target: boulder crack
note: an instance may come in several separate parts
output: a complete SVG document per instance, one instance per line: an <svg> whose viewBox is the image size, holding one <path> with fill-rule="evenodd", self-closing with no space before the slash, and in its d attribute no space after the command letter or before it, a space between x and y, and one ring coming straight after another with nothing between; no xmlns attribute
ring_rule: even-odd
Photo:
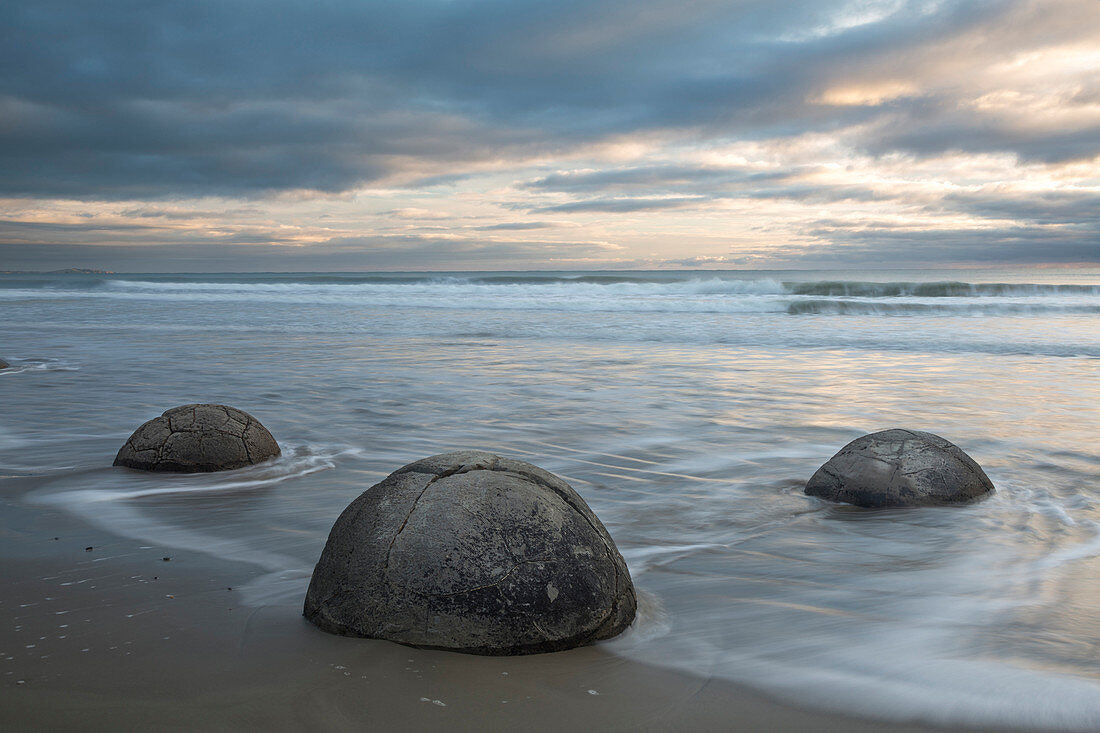
<svg viewBox="0 0 1100 733"><path fill-rule="evenodd" d="M425 485L414 500L408 512L388 545L384 573L388 577L389 570L393 549L397 539L404 530L410 518L415 511L420 500L428 489L436 482L444 478L460 473L464 473L464 465L451 471L447 471L436 475L430 480Z"/></svg>

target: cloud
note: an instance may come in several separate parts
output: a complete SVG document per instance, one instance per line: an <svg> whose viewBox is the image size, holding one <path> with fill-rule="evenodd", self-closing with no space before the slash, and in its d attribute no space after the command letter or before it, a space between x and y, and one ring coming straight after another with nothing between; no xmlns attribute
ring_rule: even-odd
<svg viewBox="0 0 1100 733"><path fill-rule="evenodd" d="M1024 265L1042 263L1081 264L1100 264L1100 243L1093 232L1083 237L1081 232L1052 230L1046 227L1009 226L1000 228L943 230L907 230L899 228L870 228L858 231L823 228L814 232L832 242L829 247L812 254L806 253L803 258L826 264L881 262L927 267L939 265L996 263Z"/></svg>
<svg viewBox="0 0 1100 733"><path fill-rule="evenodd" d="M124 227L92 242L41 241L23 242L8 238L13 224L0 222L0 259L7 270L51 270L58 261L69 267L84 267L125 272L161 271L170 272L394 270L508 269L518 264L536 268L584 267L619 263L618 246L610 242L577 240L491 240L475 238L410 235L339 237L305 246L291 242L255 241L243 233L206 239L177 237L137 236ZM66 233L66 228L54 228L52 232Z"/></svg>
<svg viewBox="0 0 1100 733"><path fill-rule="evenodd" d="M605 198L579 201L537 208L536 211L566 213L585 212L624 213L660 210L687 207L701 202L702 198L684 197L669 197L667 198Z"/></svg>
<svg viewBox="0 0 1100 733"><path fill-rule="evenodd" d="M994 66L1007 49L1032 48L1062 37L1079 38L1098 15L1093 2L1068 2L1057 7L1021 2L872 4L855 14L849 4L802 1L789 3L646 0L502 2L333 2L306 6L282 0L259 6L240 0L195 0L184 8L171 3L90 5L80 0L47 0L0 6L0 25L8 29L0 47L0 114L3 120L0 156L9 172L0 182L2 194L113 198L248 193L301 189L338 192L449 162L461 168L500 154L535 155L613 135L677 127L689 135L777 135L878 121L868 149L936 153L947 149L1006 150L1053 160L1100 153L1096 121L1067 129L1034 129L959 104L972 90L934 77L943 64L931 54L944 46L954 50L959 62ZM899 88L909 100L899 104L880 91L847 104L822 104L836 84L862 80L876 89ZM1092 108L1096 89L1082 88L1063 103ZM1007 21L1039 23L1035 38L1003 27ZM421 176L421 185L463 174L434 172ZM905 77L884 82L874 77L882 69ZM705 179L712 171L681 172Z"/></svg>
<svg viewBox="0 0 1100 733"><path fill-rule="evenodd" d="M525 183L525 188L564 192L617 191L666 191L672 189L685 188L694 191L732 185L765 183L778 181L790 176L791 172L762 172L743 167L717 167L702 165L665 164L659 165L608 168L598 170L562 171Z"/></svg>
<svg viewBox="0 0 1100 733"><path fill-rule="evenodd" d="M538 221L527 221L525 222L504 222L496 224L474 227L479 231L521 231L554 228L565 226L561 223Z"/></svg>
<svg viewBox="0 0 1100 733"><path fill-rule="evenodd" d="M994 189L990 190L947 194L941 202L945 209L965 212L971 215L984 218L1023 221L1039 225L1071 225L1100 235L1100 190L1088 191L1018 191Z"/></svg>
<svg viewBox="0 0 1100 733"><path fill-rule="evenodd" d="M769 260L766 256L747 254L748 255L728 256L724 255L712 256L698 256L683 258L662 260L651 264L662 267L668 267L673 266L691 268L742 268L760 264Z"/></svg>
<svg viewBox="0 0 1100 733"><path fill-rule="evenodd" d="M1027 259L1009 241L1043 231L1062 245L1051 257L1085 256L1096 231L1096 166L1100 164L1100 60L1094 37L1100 14L1096 0L937 0L796 0L779 4L762 0L531 0L519 3L502 0L332 0L307 5L289 0L88 3L83 0L0 2L0 197L0 242L35 244L227 246L245 242L287 244L264 255L304 264L310 247L322 262L413 262L440 253L475 264L512 256L521 264L559 256L554 230L577 226L577 242L614 242L631 249L620 261L717 262L716 257L786 258L830 243L852 256L895 255L900 230L949 231L975 257ZM483 232L480 246L441 245L449 222L458 233ZM388 236L437 236L435 247L390 248ZM333 246L340 238L363 250L358 261ZM953 252L923 240L921 252ZM1002 231L1002 238L964 233ZM506 231L511 243L490 243ZM727 253L725 236L740 249Z"/></svg>

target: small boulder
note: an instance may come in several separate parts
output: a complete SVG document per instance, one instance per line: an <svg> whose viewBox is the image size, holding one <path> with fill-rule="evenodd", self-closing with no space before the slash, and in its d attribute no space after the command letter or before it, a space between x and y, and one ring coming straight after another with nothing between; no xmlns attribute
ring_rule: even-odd
<svg viewBox="0 0 1100 733"><path fill-rule="evenodd" d="M0 370L5 369L10 367L9 363L2 359L0 359Z"/></svg>
<svg viewBox="0 0 1100 733"><path fill-rule="evenodd" d="M337 519L316 567L305 599L304 616L324 631L349 636L385 639L409 645L486 655L517 655L564 650L617 636L632 623L636 609L635 591L625 563L608 532L579 495L562 479L533 465L478 451L464 451L433 456L402 467L355 499Z"/></svg>
<svg viewBox="0 0 1100 733"><path fill-rule="evenodd" d="M173 408L144 424L134 432L118 452L113 465L158 472L208 472L240 468L280 455L279 446L266 428L252 416L236 408L214 404L191 404Z"/></svg>
<svg viewBox="0 0 1100 733"><path fill-rule="evenodd" d="M901 429L892 429L863 436L849 443L821 467L806 484L805 493L820 498L867 507L917 506L962 503L974 500L994 490L994 486L979 465L956 445L935 434Z"/></svg>

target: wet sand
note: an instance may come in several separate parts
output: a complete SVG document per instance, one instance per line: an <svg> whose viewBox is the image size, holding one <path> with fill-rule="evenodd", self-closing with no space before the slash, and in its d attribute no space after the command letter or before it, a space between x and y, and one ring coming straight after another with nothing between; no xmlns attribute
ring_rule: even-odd
<svg viewBox="0 0 1100 733"><path fill-rule="evenodd" d="M5 569L0 606L0 730L261 730L280 731L423 730L802 731L930 731L938 728L861 720L800 709L717 680L667 671L617 657L597 646L553 654L506 658L479 657L410 648L382 641L345 639L321 633L302 619L298 603L251 608L242 603L239 587L257 574L252 568L192 552L181 552L112 536L56 510L29 507L3 498L0 503L0 558ZM28 481L6 480L7 489Z"/></svg>

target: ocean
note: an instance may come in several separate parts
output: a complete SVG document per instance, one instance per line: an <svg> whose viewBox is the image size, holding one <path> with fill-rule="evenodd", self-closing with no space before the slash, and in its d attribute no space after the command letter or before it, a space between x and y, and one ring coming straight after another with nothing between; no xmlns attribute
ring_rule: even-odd
<svg viewBox="0 0 1100 733"><path fill-rule="evenodd" d="M0 355L13 365L0 373L0 494L28 505L62 508L117 535L214 555L255 569L243 593L252 607L299 602L333 520L354 497L395 469L420 457L458 449L484 449L532 462L567 479L602 519L626 558L641 599L638 620L624 636L604 645L616 655L738 683L802 705L884 719L1092 731L1100 724L1100 269L1034 269L993 271L788 271L30 275L0 275ZM961 507L870 511L805 497L801 488L816 468L854 437L892 426L937 432L978 460L998 489L989 499ZM219 475L149 475L110 467L117 449L137 426L173 405L217 401L251 412L269 428L284 450L275 462Z"/></svg>

